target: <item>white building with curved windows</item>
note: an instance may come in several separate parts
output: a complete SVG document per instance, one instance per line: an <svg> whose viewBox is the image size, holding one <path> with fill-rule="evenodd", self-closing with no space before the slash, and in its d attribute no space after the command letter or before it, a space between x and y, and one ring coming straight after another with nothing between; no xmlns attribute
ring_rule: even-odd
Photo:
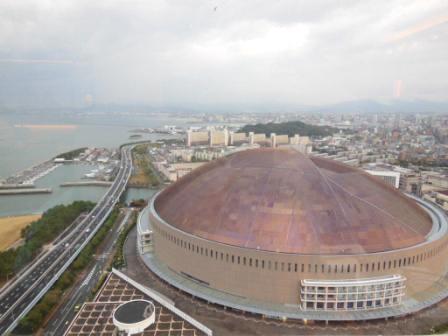
<svg viewBox="0 0 448 336"><path fill-rule="evenodd" d="M177 288L213 303L270 317L315 320L351 320L383 318L413 313L443 299L448 295L447 270L448 225L444 212L432 204L403 194L380 179L355 168L319 157L309 157L291 148L259 148L235 153L202 166L155 195L147 209L151 234L151 249L141 251L143 260L154 273Z"/></svg>
<svg viewBox="0 0 448 336"><path fill-rule="evenodd" d="M138 218L137 223L137 247L140 254L144 254L150 252L152 248L152 238L153 234L149 219L149 208L147 207L141 211Z"/></svg>
<svg viewBox="0 0 448 336"><path fill-rule="evenodd" d="M397 306L401 304L406 288L405 282L406 278L400 275L387 276L372 278L336 280L301 280L301 297L300 295L301 307L304 310L340 310L342 311L375 309L380 308Z"/></svg>

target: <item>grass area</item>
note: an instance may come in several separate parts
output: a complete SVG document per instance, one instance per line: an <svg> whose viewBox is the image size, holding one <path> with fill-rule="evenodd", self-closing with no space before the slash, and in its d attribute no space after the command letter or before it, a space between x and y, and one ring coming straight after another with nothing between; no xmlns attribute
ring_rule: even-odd
<svg viewBox="0 0 448 336"><path fill-rule="evenodd" d="M111 213L106 221L97 232L92 239L84 248L78 256L51 288L43 297L36 306L34 306L28 314L20 321L18 326L15 331L21 334L33 334L42 327L43 324L47 317L60 302L60 299L63 295L63 293L73 286L78 276L93 260L93 256L98 248L114 225L118 219L119 211L116 207Z"/></svg>
<svg viewBox="0 0 448 336"><path fill-rule="evenodd" d="M124 257L123 250L124 245L127 237L129 233L135 226L137 222L138 217L138 213L134 212L131 219L131 223L124 227L119 236L116 243L116 249L113 261L113 267L117 269L120 269L126 266L126 261Z"/></svg>
<svg viewBox="0 0 448 336"><path fill-rule="evenodd" d="M21 230L31 223L41 218L41 215L25 215L23 216L18 216L6 217L0 218L0 251L6 250L10 247L21 238Z"/></svg>
<svg viewBox="0 0 448 336"><path fill-rule="evenodd" d="M88 148L86 147L82 147L68 152L62 153L55 157L56 158L62 158L66 160L72 160L76 158Z"/></svg>
<svg viewBox="0 0 448 336"><path fill-rule="evenodd" d="M154 167L152 165L149 157L148 150L150 144L140 144L136 145L132 152L133 161L134 165L134 172L129 181L129 185L133 187L157 187L161 184L157 175L154 171Z"/></svg>
<svg viewBox="0 0 448 336"><path fill-rule="evenodd" d="M68 205L58 205L44 212L41 218L32 222L20 231L20 236L23 240L23 244L15 248L11 248L4 251L0 251L0 282L4 280L18 272L31 262L40 252L45 244L49 243L61 233L65 229L83 212L88 212L94 207L94 203L86 201L76 201Z"/></svg>

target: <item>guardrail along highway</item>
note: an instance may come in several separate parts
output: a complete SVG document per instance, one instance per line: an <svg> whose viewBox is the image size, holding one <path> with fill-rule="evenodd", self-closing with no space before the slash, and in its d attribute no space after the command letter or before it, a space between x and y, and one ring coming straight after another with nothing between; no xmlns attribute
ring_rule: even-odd
<svg viewBox="0 0 448 336"><path fill-rule="evenodd" d="M111 187L99 201L92 211L83 219L67 234L61 239L56 239L52 248L31 265L27 271L20 275L17 279L1 292L0 297L0 335L4 335L13 330L17 324L45 294L79 254L83 248L90 240L101 226L115 206L126 187L132 171L131 146L121 148L121 162L119 171Z"/></svg>

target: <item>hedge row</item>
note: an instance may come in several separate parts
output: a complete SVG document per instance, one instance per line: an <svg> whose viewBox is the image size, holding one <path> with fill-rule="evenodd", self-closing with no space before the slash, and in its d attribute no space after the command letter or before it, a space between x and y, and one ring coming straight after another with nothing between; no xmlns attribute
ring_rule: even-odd
<svg viewBox="0 0 448 336"><path fill-rule="evenodd" d="M116 246L117 246L114 257L113 263L113 267L117 269L118 269L122 268L126 266L126 261L124 257L123 250L124 245L127 237L129 233L135 226L136 225L138 216L136 212L135 214L134 212L132 222L129 226L128 224L125 229L123 229L119 236L117 240Z"/></svg>

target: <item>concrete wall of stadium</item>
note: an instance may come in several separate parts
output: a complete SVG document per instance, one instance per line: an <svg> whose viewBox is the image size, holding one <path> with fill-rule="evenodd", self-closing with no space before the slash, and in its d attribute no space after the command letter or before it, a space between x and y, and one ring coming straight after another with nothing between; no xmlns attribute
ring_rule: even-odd
<svg viewBox="0 0 448 336"><path fill-rule="evenodd" d="M283 304L299 304L300 280L308 279L340 280L366 278L397 274L406 276L406 296L422 302L431 292L432 288L437 288L436 281L446 273L446 262L448 255L448 235L444 235L438 239L408 248L386 252L361 255L305 255L278 253L237 247L206 240L181 231L163 221L152 208L150 212L150 218L153 228L155 256L174 271L184 275L220 291L257 300Z"/></svg>

